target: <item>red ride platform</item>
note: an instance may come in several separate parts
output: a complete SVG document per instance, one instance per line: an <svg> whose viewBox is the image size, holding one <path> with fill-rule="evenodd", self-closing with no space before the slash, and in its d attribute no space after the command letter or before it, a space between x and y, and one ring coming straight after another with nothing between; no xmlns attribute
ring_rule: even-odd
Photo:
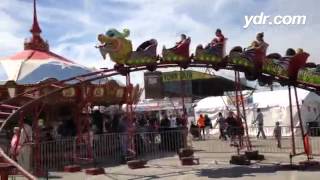
<svg viewBox="0 0 320 180"><path fill-rule="evenodd" d="M81 171L81 167L78 165L69 165L64 167L64 172L69 172L70 173L77 172Z"/></svg>
<svg viewBox="0 0 320 180"><path fill-rule="evenodd" d="M105 174L104 168L88 168L90 169L85 169L85 173L88 175L98 175Z"/></svg>

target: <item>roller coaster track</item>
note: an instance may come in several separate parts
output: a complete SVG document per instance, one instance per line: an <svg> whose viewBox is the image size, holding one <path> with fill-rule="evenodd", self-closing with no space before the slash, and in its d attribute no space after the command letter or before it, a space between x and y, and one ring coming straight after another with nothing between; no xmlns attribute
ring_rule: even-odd
<svg viewBox="0 0 320 180"><path fill-rule="evenodd" d="M28 110L28 108L35 106L43 100L49 97L61 92L66 89L80 85L97 80L114 76L119 75L123 75L125 74L118 69L103 69L98 71L66 79L61 81L47 82L40 83L38 87L17 95L14 97L0 102L0 119L4 119L4 121L0 121L0 132L3 131L6 124L14 119L14 117L19 117L20 113ZM300 88L315 92L319 92L319 87L301 82L298 81L293 84L289 82L289 84ZM147 66L141 65L142 66L130 67L124 67L126 73L148 70ZM187 67L202 68L212 68L217 69L212 65L204 63L190 63ZM155 65L157 69L166 68L170 68L181 67L177 64L163 63L160 62ZM273 80L282 83L288 83L288 78L282 77L272 76ZM235 70L243 72L243 70L236 68L233 64L229 64L221 69L230 70ZM1 148L0 149L1 155L6 157L8 163L9 163L16 167L21 169L21 167L16 164L4 154ZM18 106L14 103L21 98L29 100L22 106ZM48 88L49 87L50 91L43 95L39 96L32 95L38 92L38 93L45 88ZM27 174L27 178L32 176Z"/></svg>

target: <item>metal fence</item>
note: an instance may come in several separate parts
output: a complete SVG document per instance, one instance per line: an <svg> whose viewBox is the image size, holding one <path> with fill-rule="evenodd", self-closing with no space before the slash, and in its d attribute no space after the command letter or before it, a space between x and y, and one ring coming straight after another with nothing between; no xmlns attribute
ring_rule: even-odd
<svg viewBox="0 0 320 180"><path fill-rule="evenodd" d="M161 129L160 131L154 132L135 132L130 140L127 133L116 133L96 135L85 141L80 141L76 138L68 138L53 140L55 141L41 142L38 146L31 144L33 151L30 155L34 160L31 168L44 171L61 170L65 165L78 164L88 164L92 165L101 164L118 164L124 161L128 153L128 145L133 144L132 150L135 154L136 158L149 160L163 157L174 156L179 149L192 143L193 148L199 152L218 153L233 153L237 151L235 147L229 145L233 143L228 136L228 140L219 139L219 129L210 129L204 140L197 137L192 137L192 133L188 133L187 129ZM256 137L257 128L249 128L249 134L253 150L258 150L262 153L292 153L292 146L291 131L290 127L282 127L281 147L277 147L277 141L273 134L274 127L265 127L264 130L266 135L266 139ZM312 153L314 155L320 155L320 128L311 128L304 130L308 135ZM294 128L294 141L296 149L296 153L304 152L302 133L299 128ZM242 137L243 143L242 150L246 150L247 142L244 136ZM235 142L239 141L236 136ZM239 132L244 133L243 130Z"/></svg>
<svg viewBox="0 0 320 180"><path fill-rule="evenodd" d="M308 127L307 132L310 138L310 142L312 153L315 156L320 156L320 128L309 128Z"/></svg>
<svg viewBox="0 0 320 180"><path fill-rule="evenodd" d="M293 128L294 136L294 142L292 139L292 132L290 127L281 127L282 135L280 139L281 146L279 148L277 139L274 135L274 127L263 127L266 136L266 140L262 136L260 132L260 138L257 138L258 128L256 127L250 127L248 130L250 140L253 150L258 150L263 153L292 153L293 142L295 147L296 153L300 153L304 152L304 143L306 143L302 136L300 128L296 127ZM227 140L220 138L219 139L220 133L219 129L210 129L208 134L206 134L205 139L202 132L202 138L193 135L193 147L198 150L203 152L216 153L232 153L237 151L236 147L233 146L235 141L238 145L240 139L237 135L234 140L231 140L230 135L227 135ZM308 135L309 143L311 151L314 156L320 156L320 128L304 128L304 133ZM246 150L248 145L247 137L243 136L242 135L241 139L243 143L242 150ZM194 129L192 134L198 134L193 132L197 131L200 132L200 129ZM243 130L239 130L238 132L244 133ZM227 132L224 133L228 134Z"/></svg>
<svg viewBox="0 0 320 180"><path fill-rule="evenodd" d="M55 167L62 167L68 164L72 164L74 159L73 159L75 151L74 146L75 148L75 142L73 138L69 138L65 139L61 139L56 141L44 142L40 143L39 148L39 150L40 154L38 155L36 150L36 146L33 144L34 153L33 156L36 161L34 162L34 166L42 170L46 170ZM36 156L40 157L38 158L40 159L36 159Z"/></svg>
<svg viewBox="0 0 320 180"><path fill-rule="evenodd" d="M79 140L75 138L69 138L46 142L41 142L39 146L33 145L33 153L39 152L39 154L33 154L35 161L33 164L33 168L41 169L42 171L57 170L61 170L64 166L76 163L79 164L93 164L93 165L102 163L105 164L118 164L123 162L128 155L129 144L133 144L133 149L131 149L131 154L134 154L135 158L150 160L151 159L174 155L181 148L186 147L186 141L187 129L162 129L157 132L138 132L133 134L130 142L128 134L124 133L117 133L96 135L89 141L85 141L79 142ZM37 146L40 150L36 150Z"/></svg>

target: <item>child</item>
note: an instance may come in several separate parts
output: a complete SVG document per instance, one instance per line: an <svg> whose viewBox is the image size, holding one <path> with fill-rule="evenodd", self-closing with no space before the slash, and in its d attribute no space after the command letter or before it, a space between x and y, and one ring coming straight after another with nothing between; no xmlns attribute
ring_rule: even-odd
<svg viewBox="0 0 320 180"><path fill-rule="evenodd" d="M302 48L299 48L296 50L297 54L300 54L304 52Z"/></svg>
<svg viewBox="0 0 320 180"><path fill-rule="evenodd" d="M280 148L281 148L281 136L282 132L280 131L282 131L280 125L280 123L278 122L276 122L276 125L274 129L274 137L276 138L277 142L277 147Z"/></svg>
<svg viewBox="0 0 320 180"><path fill-rule="evenodd" d="M252 50L258 47L259 46L257 41L253 41L249 47L248 46L247 50Z"/></svg>

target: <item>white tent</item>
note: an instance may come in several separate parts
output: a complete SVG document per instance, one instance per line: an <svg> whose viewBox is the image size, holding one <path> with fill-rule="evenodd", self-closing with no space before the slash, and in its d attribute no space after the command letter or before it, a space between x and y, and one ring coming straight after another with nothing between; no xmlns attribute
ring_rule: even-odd
<svg viewBox="0 0 320 180"><path fill-rule="evenodd" d="M261 109L264 116L264 122L265 126L274 126L275 122L279 121L282 126L290 126L290 116L289 99L288 90L284 89L282 90L266 91L253 93L252 96L253 101L246 106L246 115L249 126L256 116L256 109L259 108ZM297 89L298 99L301 111L302 120L305 126L307 122L319 120L320 110L320 98L317 94L301 89ZM222 97L210 97L200 100L195 108L196 117L198 117L200 113L208 114L214 124L218 113L223 112L226 116L228 109L234 110L234 106L227 104L228 96L224 96ZM297 108L293 89L292 90L292 96L294 126L299 126Z"/></svg>
<svg viewBox="0 0 320 180"><path fill-rule="evenodd" d="M203 99L198 102L195 108L195 111L199 113L204 112L210 112L221 111L226 110L227 107L226 106L227 97L223 96L225 97L219 96L221 97L208 97Z"/></svg>

